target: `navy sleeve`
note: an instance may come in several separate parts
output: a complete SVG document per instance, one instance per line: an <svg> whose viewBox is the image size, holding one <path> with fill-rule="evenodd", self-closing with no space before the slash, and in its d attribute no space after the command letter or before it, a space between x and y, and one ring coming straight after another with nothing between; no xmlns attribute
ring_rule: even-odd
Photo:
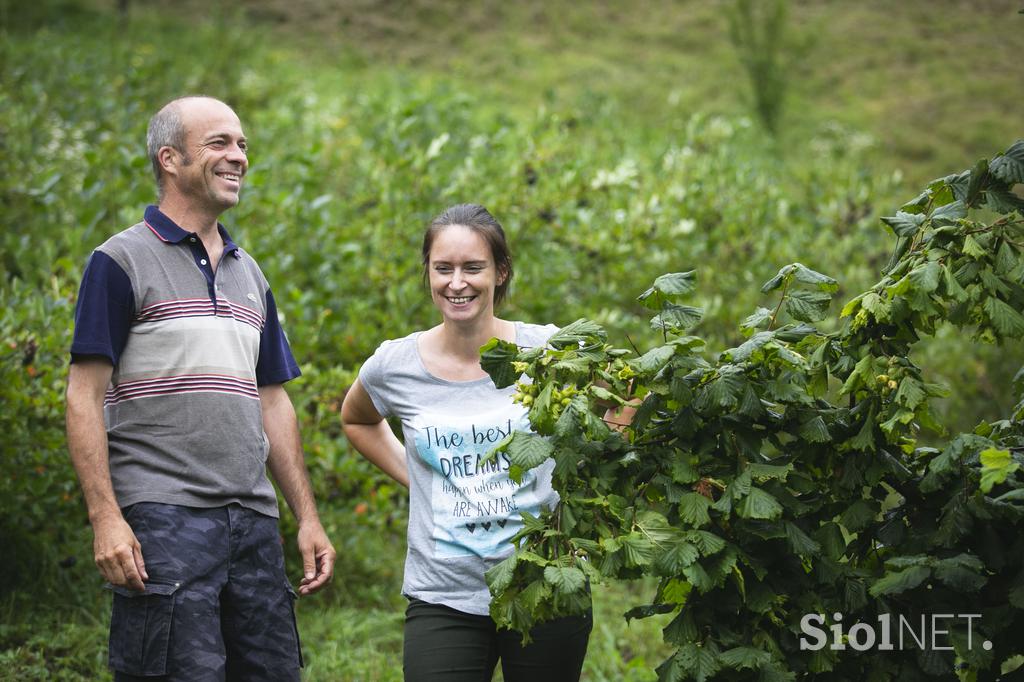
<svg viewBox="0 0 1024 682"><path fill-rule="evenodd" d="M291 351L289 344L279 321L276 305L272 292L268 289L266 293L266 318L261 336L256 371L257 386L283 383L300 375L300 371Z"/></svg>
<svg viewBox="0 0 1024 682"><path fill-rule="evenodd" d="M95 251L90 258L82 278L75 313L75 324L71 353L72 362L84 356L104 356L115 366L127 342L135 305L133 290L128 275L111 257L100 251Z"/></svg>

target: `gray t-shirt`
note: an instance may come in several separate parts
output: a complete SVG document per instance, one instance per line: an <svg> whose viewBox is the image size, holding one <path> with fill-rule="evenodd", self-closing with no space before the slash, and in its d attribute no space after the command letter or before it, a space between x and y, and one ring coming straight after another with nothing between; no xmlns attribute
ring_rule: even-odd
<svg viewBox="0 0 1024 682"><path fill-rule="evenodd" d="M559 499L551 485L552 460L526 473L520 485L508 478L509 459L501 454L494 462L480 463L494 445L513 430L530 430L525 408L512 402L513 387L498 390L489 377L467 382L446 381L427 372L416 345L420 331L406 337L383 342L360 370L360 380L379 413L384 417L397 416L402 424L410 481L410 512L403 594L434 604L442 604L466 613L488 615L490 596L483 573L513 551L509 539L522 528L521 511L537 515L542 508L552 509ZM515 322L516 342L521 348L543 346L558 327Z"/></svg>

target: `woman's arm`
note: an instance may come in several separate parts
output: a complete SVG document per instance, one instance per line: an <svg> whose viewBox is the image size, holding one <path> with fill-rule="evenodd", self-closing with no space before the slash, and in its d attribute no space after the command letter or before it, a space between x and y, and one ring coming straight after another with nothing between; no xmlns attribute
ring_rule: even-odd
<svg viewBox="0 0 1024 682"><path fill-rule="evenodd" d="M344 433L355 449L388 475L406 487L410 485L404 447L396 437L377 409L357 378L344 399L341 412Z"/></svg>

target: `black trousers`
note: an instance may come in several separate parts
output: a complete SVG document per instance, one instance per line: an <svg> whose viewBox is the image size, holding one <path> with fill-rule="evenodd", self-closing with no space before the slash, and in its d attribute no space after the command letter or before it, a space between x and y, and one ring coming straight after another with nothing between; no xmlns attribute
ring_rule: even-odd
<svg viewBox="0 0 1024 682"><path fill-rule="evenodd" d="M464 613L449 607L412 599L406 611L403 669L405 682L490 682L497 662L500 658L505 682L573 682L579 680L593 622L591 613L559 619L538 625L531 632L532 642L524 648L519 632L498 629L491 617Z"/></svg>

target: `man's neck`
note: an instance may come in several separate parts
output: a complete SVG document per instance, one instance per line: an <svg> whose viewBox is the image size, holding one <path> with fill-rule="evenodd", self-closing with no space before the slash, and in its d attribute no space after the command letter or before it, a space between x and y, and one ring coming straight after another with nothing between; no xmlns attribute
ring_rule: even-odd
<svg viewBox="0 0 1024 682"><path fill-rule="evenodd" d="M189 232L195 232L205 242L219 240L219 233L217 228L219 215L210 213L200 209L191 203L177 200L173 197L166 196L161 198L158 206L159 210L183 229Z"/></svg>

